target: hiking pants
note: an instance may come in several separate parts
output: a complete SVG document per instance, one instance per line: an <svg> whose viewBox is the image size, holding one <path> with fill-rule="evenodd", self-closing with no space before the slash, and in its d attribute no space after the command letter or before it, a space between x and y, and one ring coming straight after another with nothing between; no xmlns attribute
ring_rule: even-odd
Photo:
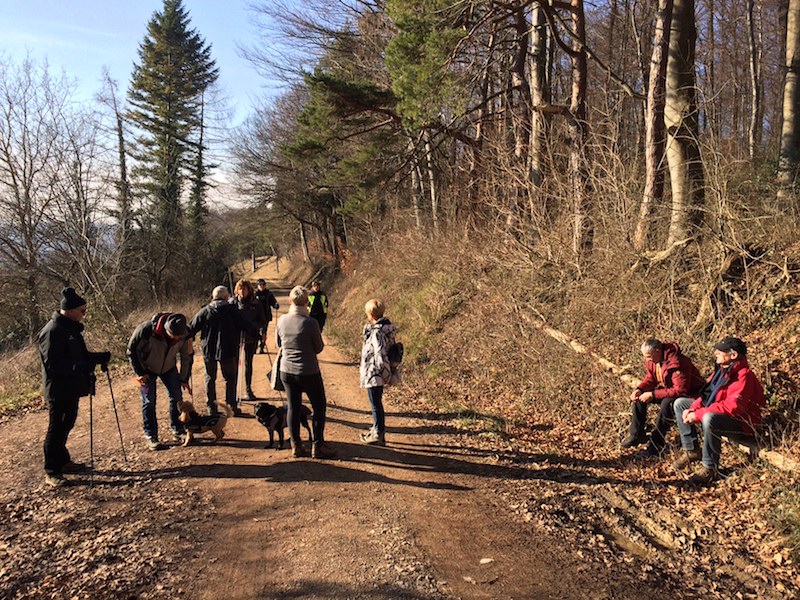
<svg viewBox="0 0 800 600"><path fill-rule="evenodd" d="M744 430L740 421L725 414L708 412L704 414L700 422L703 433L702 463L705 467L714 469L718 468L721 449L721 436L734 437L740 437L744 436ZM683 413L689 409L694 400L690 398L678 398L674 404L675 415L681 436L681 445L684 450L695 450L698 442L696 423L690 424L683 423Z"/></svg>
<svg viewBox="0 0 800 600"><path fill-rule="evenodd" d="M288 403L287 419L289 424L290 438L293 446L299 446L301 442L300 435L300 424L302 393L305 392L312 406L313 411L312 420L312 426L314 442L324 442L324 430L326 415L326 399L323 381L320 373L308 375L295 375L281 371L280 376L286 391Z"/></svg>
<svg viewBox="0 0 800 600"><path fill-rule="evenodd" d="M666 436L674 422L674 412L673 407L674 399L670 398L665 398L660 401L659 413L654 427L651 432L650 445L653 450L659 451L664 447ZM632 402L630 430L631 435L638 437L643 437L644 435L648 406L655 403L644 403L635 401Z"/></svg>
<svg viewBox="0 0 800 600"><path fill-rule="evenodd" d="M371 407L373 421L373 425L378 434L385 434L385 417L384 408L382 403L382 399L384 388L383 386L367 387L367 391Z"/></svg>
<svg viewBox="0 0 800 600"><path fill-rule="evenodd" d="M218 361L221 368L222 377L225 381L225 403L234 410L237 409L236 389L238 372L238 359L235 357L219 361L204 359L206 374L205 378L206 386L207 402L209 413L213 414L217 412L217 400L215 384L216 384L217 367Z"/></svg>
<svg viewBox="0 0 800 600"><path fill-rule="evenodd" d="M156 412L157 382L160 377L166 389L169 401L169 419L172 432L180 435L185 433L185 426L180 422L179 417L178 403L182 401L182 392L180 376L176 368L161 374L148 373L149 377L148 381L140 386L142 401L143 428L145 437L152 440L158 440L158 428Z"/></svg>
<svg viewBox="0 0 800 600"><path fill-rule="evenodd" d="M246 389L249 393L252 389L253 361L258 344L257 340L253 341L246 341L244 344L244 372L246 387Z"/></svg>
<svg viewBox="0 0 800 600"><path fill-rule="evenodd" d="M51 475L61 474L64 466L71 460L70 455L66 447L67 438L76 421L79 401L78 397L49 399L49 422L44 444L45 472Z"/></svg>

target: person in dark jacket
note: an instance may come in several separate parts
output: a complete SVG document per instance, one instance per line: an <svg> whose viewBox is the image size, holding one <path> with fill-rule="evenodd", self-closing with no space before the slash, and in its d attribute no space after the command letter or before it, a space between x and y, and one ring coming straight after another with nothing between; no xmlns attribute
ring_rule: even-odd
<svg viewBox="0 0 800 600"><path fill-rule="evenodd" d="M677 470L684 470L694 461L702 458L702 466L689 478L692 484L709 484L718 478L718 465L721 452L721 439L723 435L734 437L753 437L761 420L761 414L766 402L762 386L755 374L749 368L746 343L735 337L727 337L714 346L715 370L696 397L684 397L674 400L674 412L681 437L682 453L673 464ZM703 441L702 452L698 447L697 424L703 428Z"/></svg>
<svg viewBox="0 0 800 600"><path fill-rule="evenodd" d="M267 287L265 279L261 278L257 280L257 287L255 293L255 297L261 304L265 314L266 324L259 333L260 337L259 352L263 354L265 350L269 324L273 318L272 309L278 310L280 306L275 297Z"/></svg>
<svg viewBox="0 0 800 600"><path fill-rule="evenodd" d="M192 319L189 326L191 336L195 336L199 331L201 338L201 343L206 373L206 385L207 403L210 414L217 413L215 384L218 363L225 381L225 399L235 416L241 416L236 396L236 387L238 372L238 356L242 331L257 336L257 329L242 317L236 305L229 302L230 296L228 289L224 286L216 286L212 292L212 301L201 309Z"/></svg>
<svg viewBox="0 0 800 600"><path fill-rule="evenodd" d="M646 372L645 376L631 395L631 419L628 437L621 444L625 448L648 442L645 430L648 404L659 404L659 412L656 424L651 433L645 456L659 456L664 448L666 435L674 421L673 404L676 398L696 394L703 385L703 377L689 358L683 355L677 344L648 338L641 346L641 352L645 362Z"/></svg>
<svg viewBox="0 0 800 600"><path fill-rule="evenodd" d="M256 330L255 334L244 332L244 371L247 400L256 400L252 387L253 358L259 342L259 332L265 329L267 325L267 320L261 303L256 299L252 284L244 279L240 279L235 285L235 295L240 313Z"/></svg>
<svg viewBox="0 0 800 600"><path fill-rule="evenodd" d="M309 305L308 306L309 315L317 321L319 325L320 332L323 330L327 319L328 307L328 296L321 290L319 281L313 281L311 284L311 290L308 296Z"/></svg>
<svg viewBox="0 0 800 600"><path fill-rule="evenodd" d="M139 382L142 399L143 428L149 449L156 450L165 448L159 441L156 413L156 384L159 377L166 388L169 400L169 416L173 439L181 442L185 435L185 428L179 419L178 405L182 400L182 388L190 388L193 353L192 339L188 335L186 317L179 313L162 312L155 315L152 319L141 324L135 329L128 343L127 354ZM177 368L178 355L180 355L180 373Z"/></svg>
<svg viewBox="0 0 800 600"><path fill-rule="evenodd" d="M100 364L105 371L111 358L110 352L89 352L82 335L85 326L81 323L86 313L87 303L72 287L63 288L59 311L54 312L51 319L38 334L39 351L42 364L43 396L47 400L49 409L49 423L44 442L44 466L46 483L55 487L69 485L62 473L76 473L86 469L85 464L73 462L66 447L67 440L76 420L80 398L94 393L94 367Z"/></svg>
<svg viewBox="0 0 800 600"><path fill-rule="evenodd" d="M287 393L288 407L287 416L293 457L301 457L309 455L300 438L301 402L303 392L305 392L313 408L313 441L311 451L311 457L321 459L335 458L337 453L324 442L327 401L317 356L323 350L324 345L317 321L311 318L308 313L308 289L297 285L289 294L291 305L287 314L280 317L277 322L275 336L276 346L280 348L279 376Z"/></svg>

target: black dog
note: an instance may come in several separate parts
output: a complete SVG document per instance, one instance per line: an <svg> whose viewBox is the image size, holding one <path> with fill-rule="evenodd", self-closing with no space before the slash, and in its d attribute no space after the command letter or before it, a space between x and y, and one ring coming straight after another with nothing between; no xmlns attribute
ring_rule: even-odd
<svg viewBox="0 0 800 600"><path fill-rule="evenodd" d="M279 449L282 449L284 444L284 429L287 425L287 415L288 405L277 407L265 402L259 402L254 405L256 419L269 430L269 444L265 447L272 448L274 439L274 432L277 431L279 439ZM311 411L307 406L300 405L300 424L308 431L309 437L309 441L313 443L313 436L308 421Z"/></svg>

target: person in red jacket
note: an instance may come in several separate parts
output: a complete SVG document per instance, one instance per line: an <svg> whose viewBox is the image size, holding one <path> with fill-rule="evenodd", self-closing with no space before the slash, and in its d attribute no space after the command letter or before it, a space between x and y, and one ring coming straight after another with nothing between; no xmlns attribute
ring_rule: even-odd
<svg viewBox="0 0 800 600"><path fill-rule="evenodd" d="M645 432L647 409L650 404L658 404L660 408L656 424L651 433L645 456L659 456L664 448L666 434L674 421L673 404L676 398L695 395L703 385L703 377L688 357L684 356L676 343L664 342L657 339L647 339L640 348L645 362L646 374L630 397L632 403L629 435L621 444L624 449L648 442L648 438Z"/></svg>
<svg viewBox="0 0 800 600"><path fill-rule="evenodd" d="M697 398L678 398L674 404L674 411L681 437L682 453L673 466L678 470L686 469L692 462L702 458L702 466L690 477L690 482L697 484L709 484L718 477L718 467L721 450L721 436L753 436L761 420L761 412L765 404L763 389L755 374L749 369L746 344L737 337L727 337L714 346L716 369ZM703 432L702 453L698 447L697 423L701 424Z"/></svg>

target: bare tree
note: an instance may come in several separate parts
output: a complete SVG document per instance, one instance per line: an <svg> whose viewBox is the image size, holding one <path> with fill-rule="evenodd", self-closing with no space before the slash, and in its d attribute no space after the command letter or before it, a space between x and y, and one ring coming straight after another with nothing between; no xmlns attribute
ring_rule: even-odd
<svg viewBox="0 0 800 600"><path fill-rule="evenodd" d="M665 95L665 79L670 38L670 25L673 7L673 0L660 0L656 20L650 69L646 118L646 129L645 154L646 160L645 187L634 238L634 250L641 251L645 249L650 227L650 222L655 206L663 199L665 134L664 117Z"/></svg>
<svg viewBox="0 0 800 600"><path fill-rule="evenodd" d="M26 297L24 312L28 334L33 338L41 325L41 311L39 296L42 273L43 248L47 242L46 224L49 212L55 200L54 183L62 177L65 165L64 117L72 90L64 78L55 80L50 77L46 64L40 67L26 59L20 66L0 64L0 255L6 275L21 281Z"/></svg>
<svg viewBox="0 0 800 600"><path fill-rule="evenodd" d="M778 169L779 197L783 196L789 188L793 186L800 155L800 111L798 111L798 102L800 102L800 0L789 0L786 31L785 73L783 87L783 122L782 126Z"/></svg>
<svg viewBox="0 0 800 600"><path fill-rule="evenodd" d="M692 225L696 222L704 195L703 169L698 138L698 121L696 93L695 57L696 29L694 0L674 0L670 31L669 56L667 63L666 81L665 123L667 134L667 153L672 193L671 220L665 252L670 252L690 238Z"/></svg>

